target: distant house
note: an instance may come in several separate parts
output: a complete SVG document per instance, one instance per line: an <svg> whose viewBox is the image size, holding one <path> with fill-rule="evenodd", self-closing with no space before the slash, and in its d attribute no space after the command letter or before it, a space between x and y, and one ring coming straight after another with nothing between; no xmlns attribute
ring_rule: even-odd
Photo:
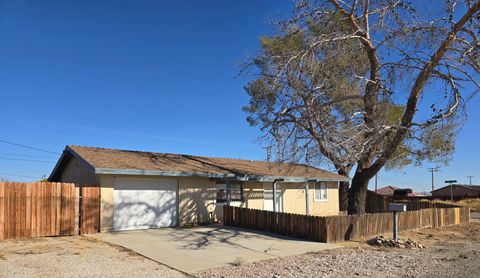
<svg viewBox="0 0 480 278"><path fill-rule="evenodd" d="M380 195L387 196L397 196L404 197L406 196L410 197L414 197L423 196L422 194L415 192L411 191L413 190L409 188L400 188L393 186L388 186L377 189L376 193Z"/></svg>
<svg viewBox="0 0 480 278"><path fill-rule="evenodd" d="M320 215L337 215L339 210L338 183L349 179L334 173L300 164L288 164L273 162L162 153L121 150L74 146L67 146L50 176L48 180L56 182L71 182L81 185L100 185L101 196L100 223L102 231L154 228L189 225L208 222L222 219L224 204L249 208L301 214Z"/></svg>
<svg viewBox="0 0 480 278"><path fill-rule="evenodd" d="M437 189L433 191L432 192L432 196L441 198L444 197L450 197L453 195L454 198L475 197L480 197L480 186L478 185L470 185L454 184L450 185L452 186L448 185Z"/></svg>

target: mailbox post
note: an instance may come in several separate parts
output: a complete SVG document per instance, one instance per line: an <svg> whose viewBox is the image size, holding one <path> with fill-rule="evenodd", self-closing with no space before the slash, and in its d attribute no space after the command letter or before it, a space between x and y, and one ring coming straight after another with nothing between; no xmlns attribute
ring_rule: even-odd
<svg viewBox="0 0 480 278"><path fill-rule="evenodd" d="M392 220L394 221L393 226L393 236L394 240L398 240L398 212L406 212L406 205L404 204L390 203L388 206L387 210L390 212L393 212L394 219Z"/></svg>

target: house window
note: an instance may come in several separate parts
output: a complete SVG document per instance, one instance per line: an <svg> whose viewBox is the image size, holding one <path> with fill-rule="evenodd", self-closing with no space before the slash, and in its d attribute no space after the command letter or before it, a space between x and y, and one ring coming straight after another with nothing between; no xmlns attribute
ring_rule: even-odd
<svg viewBox="0 0 480 278"><path fill-rule="evenodd" d="M219 203L223 203L227 201L227 197L226 190L224 187L222 189L221 185L217 184L216 202Z"/></svg>
<svg viewBox="0 0 480 278"><path fill-rule="evenodd" d="M231 201L238 201L243 202L243 184L231 184ZM216 202L219 203L226 203L227 201L228 196L227 192L227 188L226 184L217 184L216 186L217 190L216 197Z"/></svg>
<svg viewBox="0 0 480 278"><path fill-rule="evenodd" d="M314 189L314 201L326 201L328 200L327 189L325 182L319 182L321 183L316 183Z"/></svg>

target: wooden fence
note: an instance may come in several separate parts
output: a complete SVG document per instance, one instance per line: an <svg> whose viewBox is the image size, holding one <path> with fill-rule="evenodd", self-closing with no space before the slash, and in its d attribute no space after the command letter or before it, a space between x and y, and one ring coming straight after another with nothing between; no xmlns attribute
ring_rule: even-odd
<svg viewBox="0 0 480 278"><path fill-rule="evenodd" d="M393 229L393 213L384 213L338 216L326 217L326 242L334 242L348 240L360 239L374 236L379 234L392 233ZM421 209L398 213L398 225L399 231L404 231L430 227L436 228L437 227L467 223L470 221L470 207L454 207L452 208L431 208Z"/></svg>
<svg viewBox="0 0 480 278"><path fill-rule="evenodd" d="M80 189L75 184L67 183L49 183L45 182L31 183L9 182L0 182L0 240L9 239L28 238L50 236L58 236L75 235L80 233L92 233L99 230L99 216L94 215L99 213L100 198L98 187L83 187L81 191L84 196L88 196L83 202L84 206L80 200ZM83 213L79 212L83 209Z"/></svg>
<svg viewBox="0 0 480 278"><path fill-rule="evenodd" d="M288 236L323 242L335 242L347 240L351 240L374 236L379 234L388 233L393 231L393 213L383 213L356 215L332 216L326 217L274 212L268 211L227 206L224 206L224 225L251 229L270 232ZM437 227L456 224L467 223L470 221L470 208L466 207L460 207L456 208L431 208L399 213L399 231L411 230L428 227Z"/></svg>
<svg viewBox="0 0 480 278"><path fill-rule="evenodd" d="M83 185L82 188L82 193L80 205L80 211L81 215L80 222L80 234L86 234L97 233L100 229L100 186Z"/></svg>
<svg viewBox="0 0 480 278"><path fill-rule="evenodd" d="M418 199L408 198L401 199L397 197L395 198L383 196L371 191L367 191L366 202L366 213L379 213L386 212L389 203L401 203L407 205L407 211L412 211L421 209L432 208L455 208L460 206L450 204L442 203L438 202L426 201Z"/></svg>

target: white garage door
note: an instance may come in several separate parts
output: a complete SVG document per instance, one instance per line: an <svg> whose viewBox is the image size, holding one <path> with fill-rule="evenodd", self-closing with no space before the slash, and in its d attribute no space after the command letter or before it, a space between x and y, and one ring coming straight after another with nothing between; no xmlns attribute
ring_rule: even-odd
<svg viewBox="0 0 480 278"><path fill-rule="evenodd" d="M143 229L165 227L177 226L177 200L176 196L177 182L173 180L145 179L140 178L115 178L114 187L114 221L113 230L122 230Z"/></svg>

